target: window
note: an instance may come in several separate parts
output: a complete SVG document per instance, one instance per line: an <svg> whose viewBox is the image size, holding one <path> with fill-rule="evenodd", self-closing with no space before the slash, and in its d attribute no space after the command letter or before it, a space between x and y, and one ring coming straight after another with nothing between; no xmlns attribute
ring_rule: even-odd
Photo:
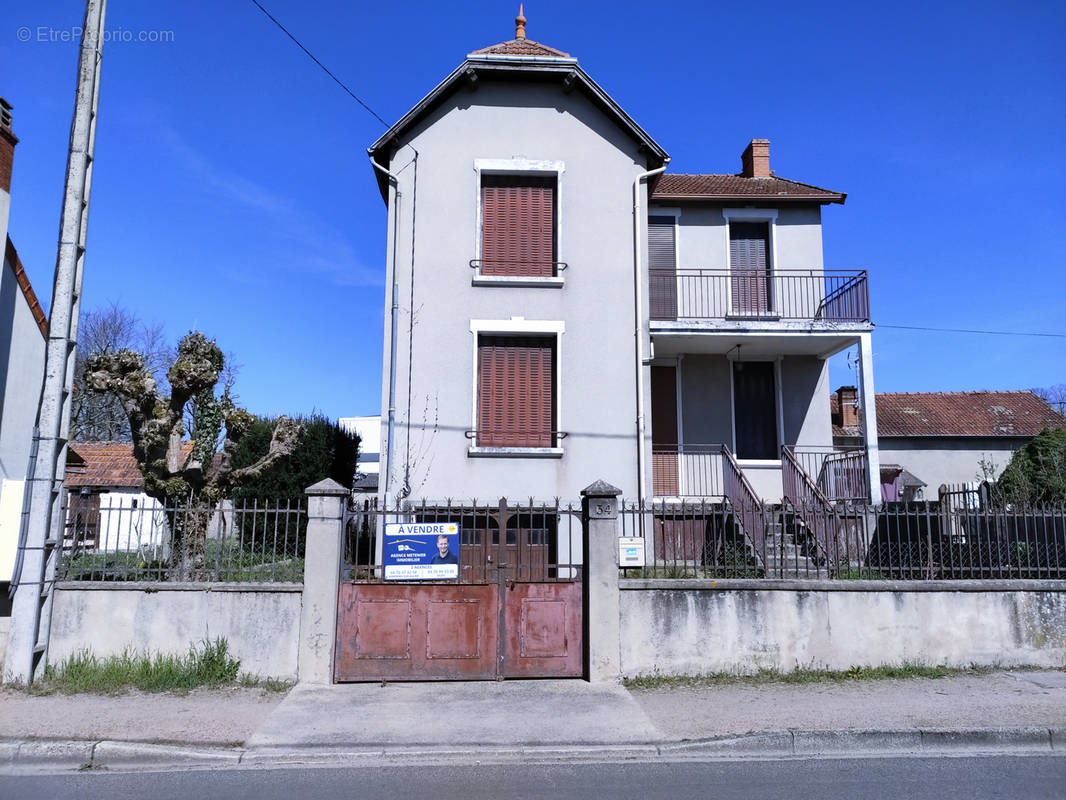
<svg viewBox="0 0 1066 800"><path fill-rule="evenodd" d="M513 175L481 174L481 238L480 271L482 276L506 277L551 278L556 276L557 177L552 176L525 174Z"/></svg>
<svg viewBox="0 0 1066 800"><path fill-rule="evenodd" d="M482 335L477 336L476 446L490 448L552 448L556 446L556 337L552 335Z"/></svg>
<svg viewBox="0 0 1066 800"><path fill-rule="evenodd" d="M733 362L733 396L735 439L735 455L741 459L775 460L779 458L778 447L776 386L773 362L763 361Z"/></svg>

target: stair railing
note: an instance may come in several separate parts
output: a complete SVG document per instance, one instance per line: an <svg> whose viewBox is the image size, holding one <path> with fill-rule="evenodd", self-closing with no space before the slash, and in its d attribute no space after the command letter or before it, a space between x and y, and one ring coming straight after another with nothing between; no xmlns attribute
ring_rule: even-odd
<svg viewBox="0 0 1066 800"><path fill-rule="evenodd" d="M791 505L795 513L812 534L819 549L826 558L829 565L836 565L839 560L839 535L843 529L843 521L834 505L802 467L789 446L782 446L782 483L784 499Z"/></svg>
<svg viewBox="0 0 1066 800"><path fill-rule="evenodd" d="M748 538L760 563L765 564L766 554L767 520L762 502L743 473L728 446L722 444L722 454L723 493L733 510L734 516L738 519L745 534Z"/></svg>

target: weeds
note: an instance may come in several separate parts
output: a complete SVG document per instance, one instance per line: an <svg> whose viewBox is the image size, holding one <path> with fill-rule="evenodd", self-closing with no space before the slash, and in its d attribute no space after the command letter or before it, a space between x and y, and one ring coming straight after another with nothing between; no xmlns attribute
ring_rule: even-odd
<svg viewBox="0 0 1066 800"><path fill-rule="evenodd" d="M32 694L79 693L115 694L134 689L149 692L184 691L202 687L216 688L236 683L238 677L239 661L230 657L226 640L219 638L212 641L204 641L200 647L192 646L186 656L140 653L129 648L120 655L101 658L86 650L76 653L60 664L47 666L42 680L29 685Z"/></svg>
<svg viewBox="0 0 1066 800"><path fill-rule="evenodd" d="M720 685L737 685L839 683L851 681L866 681L890 679L911 679L915 678L936 679L954 676L987 674L997 668L973 665L967 668L959 668L913 664L871 666L857 666L841 671L806 669L784 672L774 669L763 669L753 674L711 673L696 675L668 675L656 674L625 679L624 686L633 689L696 688Z"/></svg>

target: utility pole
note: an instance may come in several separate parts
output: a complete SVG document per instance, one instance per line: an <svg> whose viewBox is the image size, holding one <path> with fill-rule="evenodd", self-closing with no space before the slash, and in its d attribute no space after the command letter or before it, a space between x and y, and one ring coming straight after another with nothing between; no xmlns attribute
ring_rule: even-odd
<svg viewBox="0 0 1066 800"><path fill-rule="evenodd" d="M2 680L30 682L43 671L50 627L54 579L65 527L63 482L70 422L70 412L95 141L106 0L87 0L78 65L78 74L50 315L44 379L37 419L37 456L29 483L29 514L19 538L21 568L13 578L14 589L12 616Z"/></svg>

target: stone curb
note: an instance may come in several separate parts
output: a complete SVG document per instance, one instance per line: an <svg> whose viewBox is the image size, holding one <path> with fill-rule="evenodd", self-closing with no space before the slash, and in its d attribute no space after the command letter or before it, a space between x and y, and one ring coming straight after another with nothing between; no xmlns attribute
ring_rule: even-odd
<svg viewBox="0 0 1066 800"><path fill-rule="evenodd" d="M999 728L807 731L795 730L755 733L710 739L619 745L584 743L560 743L555 745L446 747L434 745L301 746L258 748L229 747L111 741L0 740L0 775L74 771L82 769L111 769L119 771L245 767L277 768L281 766L386 764L393 761L429 763L454 760L470 762L538 762L713 759L815 757L820 756L978 753L982 752L1045 753L1066 756L1066 726L1053 728L1033 727Z"/></svg>

